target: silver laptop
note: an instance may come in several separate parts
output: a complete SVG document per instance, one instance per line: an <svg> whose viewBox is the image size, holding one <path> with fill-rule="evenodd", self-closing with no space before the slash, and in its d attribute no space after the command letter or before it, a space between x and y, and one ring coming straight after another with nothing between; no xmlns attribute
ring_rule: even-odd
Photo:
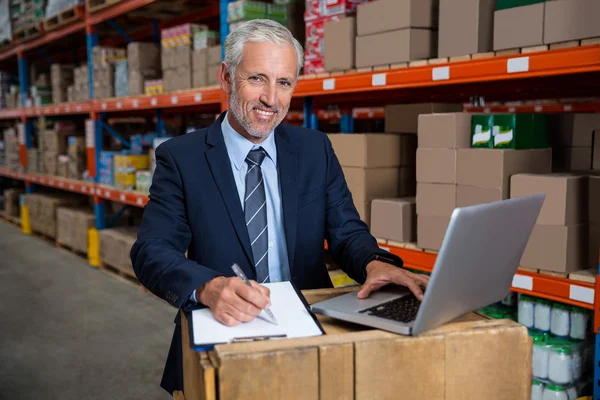
<svg viewBox="0 0 600 400"><path fill-rule="evenodd" d="M510 289L511 283L543 203L546 196L542 194L462 208L454 210L422 302L418 301L407 288L396 286L387 286L371 294L367 299L359 300L354 292L314 304L310 307L315 313L406 335L417 335L448 322L460 316L503 299Z"/></svg>

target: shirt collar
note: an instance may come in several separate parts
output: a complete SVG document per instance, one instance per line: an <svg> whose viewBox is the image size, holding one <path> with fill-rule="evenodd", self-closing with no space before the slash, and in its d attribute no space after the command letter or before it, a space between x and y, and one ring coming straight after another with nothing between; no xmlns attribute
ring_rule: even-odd
<svg viewBox="0 0 600 400"><path fill-rule="evenodd" d="M229 156L238 172L243 165L248 154L253 149L261 147L265 150L267 155L277 167L277 155L275 143L274 132L270 133L266 140L259 144L254 144L239 133L231 126L228 120L228 115L226 114L221 124L221 129L223 133L225 143Z"/></svg>

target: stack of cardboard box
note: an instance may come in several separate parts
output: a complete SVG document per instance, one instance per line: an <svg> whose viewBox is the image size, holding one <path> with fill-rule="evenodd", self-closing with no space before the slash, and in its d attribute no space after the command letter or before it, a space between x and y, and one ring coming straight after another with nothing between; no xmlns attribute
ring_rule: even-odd
<svg viewBox="0 0 600 400"><path fill-rule="evenodd" d="M41 156L40 149L36 148L28 148L27 151L27 170L29 173L38 174L44 173L43 156Z"/></svg>
<svg viewBox="0 0 600 400"><path fill-rule="evenodd" d="M593 139L595 130L600 130L600 115L594 114L565 114L558 117L557 132L551 136L553 149L553 169L557 171L580 171L592 169L593 165L592 157L593 155Z"/></svg>
<svg viewBox="0 0 600 400"><path fill-rule="evenodd" d="M68 86L67 91L67 99L69 102L80 101L85 101L89 100L89 72L87 64L74 69L74 82L72 86Z"/></svg>
<svg viewBox="0 0 600 400"><path fill-rule="evenodd" d="M129 95L129 68L127 59L122 59L115 62L114 83L114 97L124 97Z"/></svg>
<svg viewBox="0 0 600 400"><path fill-rule="evenodd" d="M161 30L161 62L163 74L163 83L165 92L189 89L192 87L192 64L193 38L196 32L209 29L205 26L196 24L186 24L163 30Z"/></svg>
<svg viewBox="0 0 600 400"><path fill-rule="evenodd" d="M60 207L70 207L84 204L87 199L79 196L76 197L68 193L52 194L39 194L29 194L25 196L25 201L29 211L32 231L43 234L51 238L56 238L56 229L57 225L56 210Z"/></svg>
<svg viewBox="0 0 600 400"><path fill-rule="evenodd" d="M73 84L74 78L74 66L70 65L60 64L51 64L51 77L52 95L52 99L54 104L62 103L67 101L67 88Z"/></svg>
<svg viewBox="0 0 600 400"><path fill-rule="evenodd" d="M192 67L193 71L192 76L192 83L193 87L202 87L218 84L218 78L221 62L221 46L212 46L202 49L194 50L192 57Z"/></svg>
<svg viewBox="0 0 600 400"><path fill-rule="evenodd" d="M11 188L4 190L4 210L5 214L11 217L20 217L20 197L23 193L23 189Z"/></svg>
<svg viewBox="0 0 600 400"><path fill-rule="evenodd" d="M95 215L93 211L87 208L75 208L59 207L56 212L57 216L57 242L68 246L72 249L79 252L88 254L88 230L95 227Z"/></svg>
<svg viewBox="0 0 600 400"><path fill-rule="evenodd" d="M46 174L57 176L58 172L57 164L58 156L66 153L67 147L67 137L70 132L67 132L55 129L46 129L41 136L44 155L44 169Z"/></svg>
<svg viewBox="0 0 600 400"><path fill-rule="evenodd" d="M145 81L160 78L160 48L157 44L150 42L133 42L128 45L127 49L128 71L129 76L128 81L129 96L140 95L144 94L145 88Z"/></svg>
<svg viewBox="0 0 600 400"><path fill-rule="evenodd" d="M118 61L126 59L127 54L125 49L110 47L97 46L92 49L94 84L94 98L98 99L114 97L115 71L115 65Z"/></svg>
<svg viewBox="0 0 600 400"><path fill-rule="evenodd" d="M118 228L104 229L99 231L100 247L100 256L101 262L119 270L131 276L135 276L130 256L130 250L137 237L137 227L129 227L125 228Z"/></svg>
<svg viewBox="0 0 600 400"><path fill-rule="evenodd" d="M407 243L412 243L416 241L416 204L414 196L406 198L374 199L371 204L371 234L378 239L384 239L396 244Z"/></svg>
<svg viewBox="0 0 600 400"><path fill-rule="evenodd" d="M588 241L588 177L562 174L539 175L529 174L517 174L511 177L510 196L514 198L537 194L545 194L545 200L521 260L521 266L564 274L587 268L589 264Z"/></svg>
<svg viewBox="0 0 600 400"><path fill-rule="evenodd" d="M5 151L5 164L7 168L12 169L18 169L20 166L20 161L18 140L16 132L14 128L6 128L3 133L3 139Z"/></svg>
<svg viewBox="0 0 600 400"><path fill-rule="evenodd" d="M461 56L492 51L493 45L493 23L496 0L441 0L439 6L439 30L438 57L444 57Z"/></svg>
<svg viewBox="0 0 600 400"><path fill-rule="evenodd" d="M359 68L407 62L435 57L437 50L437 34L436 30L438 25L438 2L433 0L379 0L366 4L361 4L357 8L356 68Z"/></svg>
<svg viewBox="0 0 600 400"><path fill-rule="evenodd" d="M416 141L414 135L378 134L328 134L341 166L349 189L352 194L353 200L362 220L370 224L371 200L378 198L394 198L414 195L414 170Z"/></svg>
<svg viewBox="0 0 600 400"><path fill-rule="evenodd" d="M544 45L552 45L564 42L592 38L600 36L600 25L595 17L600 13L600 3L596 0L555 0L551 1L539 0L525 0L518 2L510 0L498 0L494 17L494 50L499 50Z"/></svg>
<svg viewBox="0 0 600 400"><path fill-rule="evenodd" d="M79 180L83 179L83 174L86 168L86 155L85 138L82 136L70 136L68 139L68 172L67 177L70 179L74 179Z"/></svg>
<svg viewBox="0 0 600 400"><path fill-rule="evenodd" d="M416 207L417 219L417 240L419 247L432 250L439 250L452 213L457 205L457 167L458 149L468 148L470 144L470 132L471 118L469 113L440 113L438 114L423 114L418 117L417 183Z"/></svg>

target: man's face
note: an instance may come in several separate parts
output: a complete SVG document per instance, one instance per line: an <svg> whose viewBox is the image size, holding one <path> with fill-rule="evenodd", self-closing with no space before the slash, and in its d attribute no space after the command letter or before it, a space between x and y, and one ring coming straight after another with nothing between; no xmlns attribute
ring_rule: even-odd
<svg viewBox="0 0 600 400"><path fill-rule="evenodd" d="M250 42L245 44L241 61L235 72L235 77L229 77L224 63L221 69L221 81L223 88L229 95L229 110L233 115L234 121L230 120L233 127L249 139L262 141L279 125L288 112L294 88L296 83L297 63L296 55L292 45L284 47L264 42Z"/></svg>

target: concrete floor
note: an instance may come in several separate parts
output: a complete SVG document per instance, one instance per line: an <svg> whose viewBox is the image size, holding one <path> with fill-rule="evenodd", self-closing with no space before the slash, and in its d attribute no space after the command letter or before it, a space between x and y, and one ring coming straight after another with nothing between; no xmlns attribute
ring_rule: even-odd
<svg viewBox="0 0 600 400"><path fill-rule="evenodd" d="M176 310L156 298L105 273L91 268L83 259L35 238L24 235L15 227L0 220L0 399L167 399L171 398L159 385L173 330Z"/></svg>

